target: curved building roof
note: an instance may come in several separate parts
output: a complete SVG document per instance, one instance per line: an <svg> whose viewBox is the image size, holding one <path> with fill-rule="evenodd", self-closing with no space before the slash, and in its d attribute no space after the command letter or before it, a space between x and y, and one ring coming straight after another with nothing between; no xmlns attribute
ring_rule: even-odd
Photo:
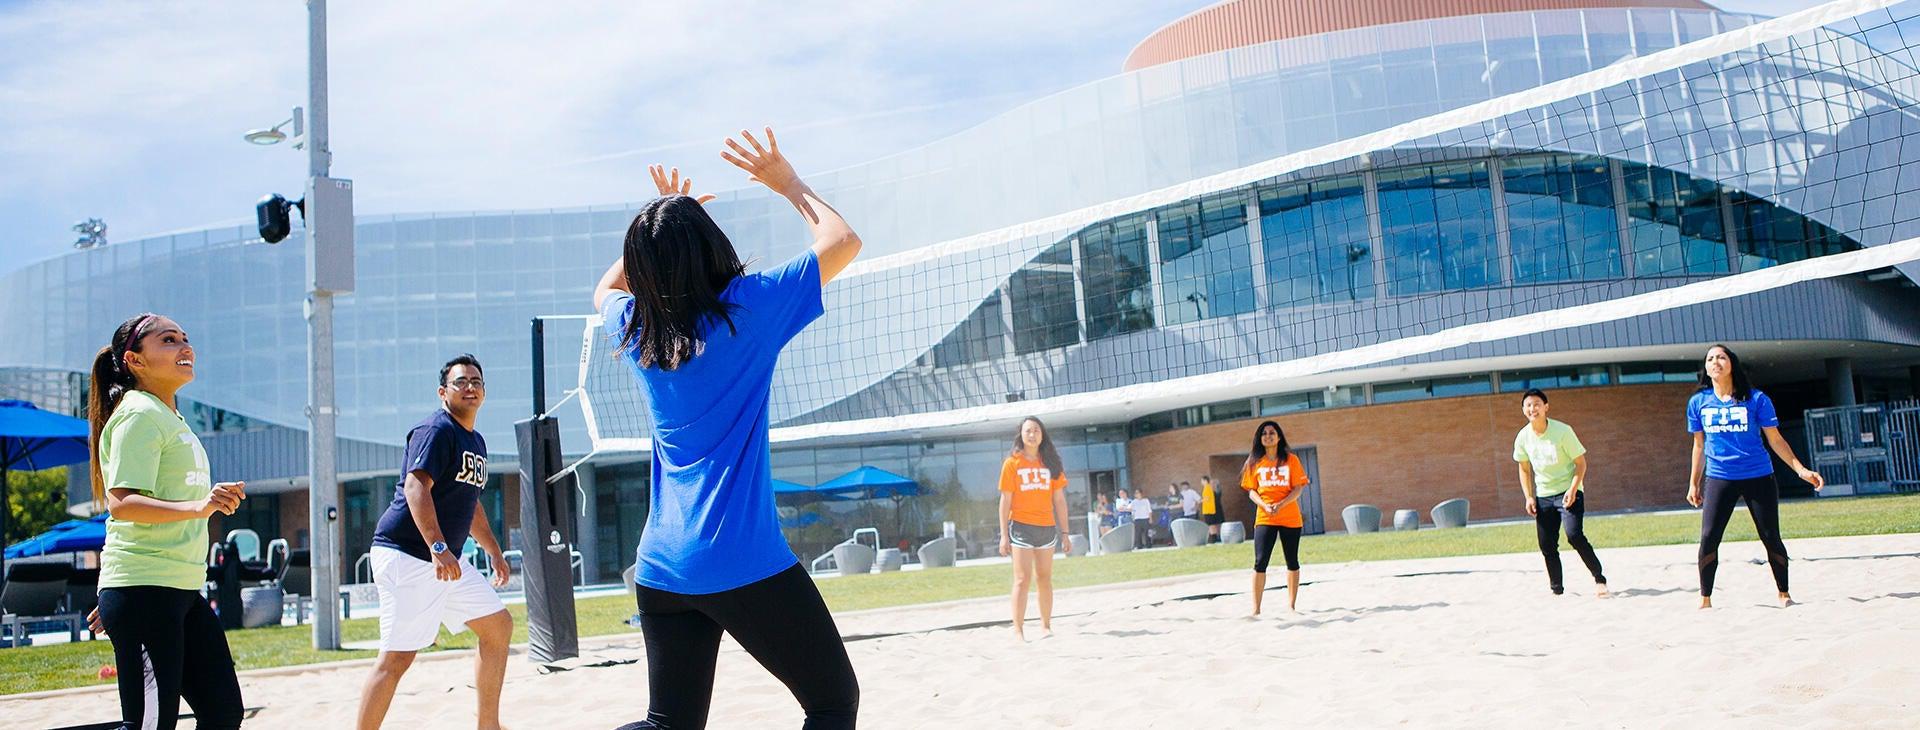
<svg viewBox="0 0 1920 730"><path fill-rule="evenodd" d="M1123 69L1127 71L1260 43L1378 25L1461 16L1526 11L1619 8L1663 8L1714 10L1713 6L1698 0L1423 0L1414 3L1401 0L1226 0L1169 23L1140 42L1129 54Z"/></svg>

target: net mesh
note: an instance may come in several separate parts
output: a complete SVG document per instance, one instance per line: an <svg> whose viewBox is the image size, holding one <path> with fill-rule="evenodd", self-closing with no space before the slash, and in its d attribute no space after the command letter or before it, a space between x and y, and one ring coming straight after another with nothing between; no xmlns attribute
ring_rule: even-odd
<svg viewBox="0 0 1920 730"><path fill-rule="evenodd" d="M930 432L1032 415L1110 422L1161 408L1300 390L1343 370L1456 356L1582 348L1620 329L1686 310L1737 319L1772 292L1798 286L1853 300L1911 302L1886 293L1920 271L1920 158L1902 146L1920 132L1919 3L1843 1L1596 66L1594 70L1174 186L856 264L825 289L827 314L786 347L776 373L771 412L775 440ZM576 388L595 452L647 449L647 406L613 343L586 320ZM1481 75L1485 84L1502 72L1495 61Z"/></svg>

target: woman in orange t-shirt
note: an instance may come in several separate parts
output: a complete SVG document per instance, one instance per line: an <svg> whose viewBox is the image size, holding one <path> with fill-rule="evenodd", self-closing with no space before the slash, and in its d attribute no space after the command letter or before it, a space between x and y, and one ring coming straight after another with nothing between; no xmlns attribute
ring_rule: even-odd
<svg viewBox="0 0 1920 730"><path fill-rule="evenodd" d="M1299 581L1298 547L1304 522L1297 502L1309 481L1301 462L1290 451L1284 433L1275 421L1264 421L1257 428L1254 442L1242 471L1242 487L1256 506L1254 534L1255 559L1253 569L1253 615L1260 615L1266 582L1266 571L1276 539L1282 544L1288 571L1288 611L1295 610Z"/></svg>
<svg viewBox="0 0 1920 730"><path fill-rule="evenodd" d="M1024 624L1028 586L1033 583L1037 588L1042 631L1051 636L1052 592L1051 574L1053 554L1057 546L1070 552L1072 548L1064 490L1066 482L1060 457L1044 426L1036 417L1023 420L1014 439L1012 451L1003 464L999 485L1000 555L1012 555L1013 572L1012 601L1013 630L1018 639L1025 641Z"/></svg>

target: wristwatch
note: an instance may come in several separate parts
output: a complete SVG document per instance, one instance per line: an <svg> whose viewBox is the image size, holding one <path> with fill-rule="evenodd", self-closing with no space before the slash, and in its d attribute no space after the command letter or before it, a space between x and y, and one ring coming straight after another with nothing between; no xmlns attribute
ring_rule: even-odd
<svg viewBox="0 0 1920 730"><path fill-rule="evenodd" d="M434 542L429 546L430 552L436 555L444 553L449 549L445 542Z"/></svg>

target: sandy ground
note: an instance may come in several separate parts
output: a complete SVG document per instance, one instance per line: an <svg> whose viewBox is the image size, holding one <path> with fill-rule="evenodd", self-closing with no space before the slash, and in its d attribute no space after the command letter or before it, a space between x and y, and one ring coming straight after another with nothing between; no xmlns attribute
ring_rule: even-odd
<svg viewBox="0 0 1920 730"><path fill-rule="evenodd" d="M1248 573L1220 573L1059 592L1054 636L1022 644L1012 638L1004 598L853 613L837 617L862 685L862 726L872 728L1100 728L1572 726L1577 727L1916 727L1920 722L1920 534L1793 541L1796 607L1779 609L1758 542L1725 545L1714 610L1698 611L1692 545L1601 550L1616 597L1598 601L1578 560L1568 552L1569 593L1552 596L1537 554L1327 565L1313 565L1309 540L1299 614L1285 613L1284 573L1275 571L1265 617L1249 620ZM645 651L636 635L585 640L579 667L545 674L516 653L507 678L505 721L516 728L610 728L642 716L646 703ZM248 727L351 727L364 664L242 676L247 705L260 708ZM722 649L711 726L719 728L799 727L802 713L783 687L729 641ZM418 663L403 682L387 726L411 730L474 727L470 662L456 657ZM0 701L0 727L39 728L109 720L118 714L110 691Z"/></svg>

